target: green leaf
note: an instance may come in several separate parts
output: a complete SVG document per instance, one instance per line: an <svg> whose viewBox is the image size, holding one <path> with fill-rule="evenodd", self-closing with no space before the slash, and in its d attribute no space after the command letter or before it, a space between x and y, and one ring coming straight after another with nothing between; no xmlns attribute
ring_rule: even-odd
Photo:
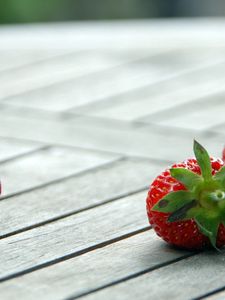
<svg viewBox="0 0 225 300"><path fill-rule="evenodd" d="M189 211L198 204L196 200L193 200L191 201L178 209L179 210L174 211L168 218L168 222L173 222L186 219L189 219L190 217Z"/></svg>
<svg viewBox="0 0 225 300"><path fill-rule="evenodd" d="M202 181L201 176L187 169L183 168L173 168L171 169L170 170L171 176L183 184L187 189L191 191L198 183Z"/></svg>
<svg viewBox="0 0 225 300"><path fill-rule="evenodd" d="M168 194L165 196L153 206L152 210L155 211L163 212L167 213L169 212L173 212L177 210L183 206L189 203L193 200L193 194L187 191L185 191L181 190L181 191L172 192Z"/></svg>
<svg viewBox="0 0 225 300"><path fill-rule="evenodd" d="M194 150L195 156L200 167L201 168L201 172L203 177L206 181L210 181L212 178L212 169L209 155L205 148L199 144L195 139L194 142Z"/></svg>
<svg viewBox="0 0 225 300"><path fill-rule="evenodd" d="M223 166L214 176L213 178L218 181L221 182L221 183L224 187L225 183L225 166Z"/></svg>
<svg viewBox="0 0 225 300"><path fill-rule="evenodd" d="M204 235L208 237L213 247L217 249L216 245L217 237L218 230L220 222L219 218L209 218L211 217L207 216L207 213L203 211L203 212L199 214L194 217L196 223L199 229Z"/></svg>

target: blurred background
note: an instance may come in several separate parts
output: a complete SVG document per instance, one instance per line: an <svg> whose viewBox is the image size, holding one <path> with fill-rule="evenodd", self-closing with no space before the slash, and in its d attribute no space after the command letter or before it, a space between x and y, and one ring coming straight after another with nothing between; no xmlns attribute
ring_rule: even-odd
<svg viewBox="0 0 225 300"><path fill-rule="evenodd" d="M162 0L96 0L92 1L88 0L48 0L44 1L32 0L0 0L0 24L15 23L40 22L55 21L78 20L90 20L113 19L146 18L157 18L180 17L215 16L225 16L225 0L169 0L168 1Z"/></svg>

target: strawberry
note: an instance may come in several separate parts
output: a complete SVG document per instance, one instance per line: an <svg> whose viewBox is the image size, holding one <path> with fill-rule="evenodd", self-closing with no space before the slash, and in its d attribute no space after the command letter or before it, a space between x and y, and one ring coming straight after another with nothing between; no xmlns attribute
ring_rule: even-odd
<svg viewBox="0 0 225 300"><path fill-rule="evenodd" d="M202 249L209 246L212 246L217 249L225 244L225 167L223 161L218 158L210 158L207 152L198 142L194 141L194 148L195 158L188 159L181 163L175 164L170 168L161 173L153 182L150 187L147 198L147 212L150 223L158 235L167 242L182 248L190 249Z"/></svg>

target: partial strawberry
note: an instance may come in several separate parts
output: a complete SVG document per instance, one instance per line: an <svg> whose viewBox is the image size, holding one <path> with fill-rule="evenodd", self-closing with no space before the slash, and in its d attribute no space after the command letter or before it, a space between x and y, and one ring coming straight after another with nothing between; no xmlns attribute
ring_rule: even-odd
<svg viewBox="0 0 225 300"><path fill-rule="evenodd" d="M189 159L181 163L173 165L171 169L167 169L155 179L151 185L147 198L147 212L150 223L158 235L170 244L187 249L202 249L211 245L215 248L225 245L225 167L223 161L218 158L210 158L206 150L196 141L194 141L194 152L197 159Z"/></svg>

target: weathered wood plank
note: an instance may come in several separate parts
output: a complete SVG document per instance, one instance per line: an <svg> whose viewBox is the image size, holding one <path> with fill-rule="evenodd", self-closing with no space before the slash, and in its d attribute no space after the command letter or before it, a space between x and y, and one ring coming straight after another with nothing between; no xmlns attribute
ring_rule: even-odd
<svg viewBox="0 0 225 300"><path fill-rule="evenodd" d="M197 19L193 19L177 20L161 20L163 19L145 20L107 21L97 22L93 21L87 22L75 22L47 24L38 24L22 26L1 26L0 30L2 42L0 47L3 49L26 48L30 49L41 48L54 49L58 48L63 49L113 49L129 49L133 48L138 49L151 49L157 47L170 47L175 45L180 48L193 47L197 49L224 47L225 39L223 34L225 26L223 18L211 19L207 18L203 20Z"/></svg>
<svg viewBox="0 0 225 300"><path fill-rule="evenodd" d="M215 58L211 56L211 61L205 61L204 56L198 56L198 60L188 56L186 52L178 51L164 51L148 57L100 72L92 74L79 78L74 78L77 72L87 72L86 68L91 68L91 61L96 59L95 70L104 70L103 66L107 65L102 56L95 58L95 56L91 57L86 55L68 59L61 62L57 61L53 66L44 68L41 64L37 66L38 71L26 69L21 79L22 83L18 80L18 74L8 75L16 78L3 78L0 91L3 98L11 95L12 97L6 99L8 104L13 104L28 107L56 111L64 110L90 103L137 88L152 84L169 77L170 78L178 73L195 69L200 66L204 66L215 62ZM39 89L32 91L35 83L36 87L46 86L44 89ZM31 71L33 75L29 82L26 77L30 78ZM56 83L48 86L53 80ZM114 60L111 66L116 66ZM12 84L15 86L12 90ZM57 76L61 77L56 80ZM101 65L101 57L103 61ZM88 65L88 58L90 61Z"/></svg>
<svg viewBox="0 0 225 300"><path fill-rule="evenodd" d="M200 98L207 97L212 94L212 98L217 96L214 94L225 90L223 83L225 76L225 62L211 66L205 66L173 77L167 80L142 88L131 91L111 98L103 103L101 102L94 103L80 108L74 108L71 112L104 118L111 118L117 120L133 121L147 116L144 121L152 123L154 121L161 121L170 126L170 122L176 123L179 128L180 123L178 118L173 119L176 114L178 104L179 105L191 102ZM165 114L158 115L161 111ZM173 108L167 113L166 113L168 109ZM165 121L169 119L168 124ZM192 123L187 123L191 126ZM186 117L184 121L186 124Z"/></svg>
<svg viewBox="0 0 225 300"><path fill-rule="evenodd" d="M13 49L2 50L0 47L0 72L12 70L12 69L17 68L23 67L29 64L36 63L38 63L44 60L53 58L56 56L60 55L64 55L69 52L68 50L64 50L56 49L52 50L46 49L34 49L30 50L26 49L21 50L23 49L17 50Z"/></svg>
<svg viewBox="0 0 225 300"><path fill-rule="evenodd" d="M224 99L225 91L222 93L216 93L212 96L201 99L195 102L189 103L174 110L168 111L164 113L164 117L158 118L158 121L153 121L154 123L165 126L170 126L179 128L194 129L198 128L200 130L207 130L215 126L224 122L225 103ZM185 111L185 114L181 113Z"/></svg>
<svg viewBox="0 0 225 300"><path fill-rule="evenodd" d="M166 246L157 236L152 230L134 236L110 245L60 263L49 267L3 283L0 286L0 293L2 298L10 300L21 298L25 300L40 299L46 299L50 300L65 299L72 296L74 297L119 280L146 270L155 269L165 263L169 263L179 258L185 257L188 253L184 251L175 250Z"/></svg>
<svg viewBox="0 0 225 300"><path fill-rule="evenodd" d="M1 267L0 272L0 280L6 277L25 270L47 263L83 250L98 244L140 229L141 228L148 226L145 205L146 192L142 192L101 206L57 221L4 239L0 240L0 252L1 250L0 263Z"/></svg>
<svg viewBox="0 0 225 300"><path fill-rule="evenodd" d="M221 123L221 124L214 126L209 130L213 132L215 133L218 133L224 135L225 129L225 125L224 121L222 122Z"/></svg>
<svg viewBox="0 0 225 300"><path fill-rule="evenodd" d="M63 55L47 60L40 61L39 63L27 65L23 67L15 69L10 72L6 72L0 73L0 79L1 83L0 90L0 99L27 92L34 89L38 89L37 94L40 93L39 89L49 85L51 90L51 85L55 84L54 88L58 86L58 82L65 81L79 77L89 73L102 71L119 65L127 61L126 58L114 57L109 54L102 55L102 53L91 53L83 51L85 52L80 52ZM43 100L41 95L39 95L43 102L42 103L46 102L46 92ZM23 98L23 94L20 99L24 105ZM27 99L26 97L25 102L26 104Z"/></svg>
<svg viewBox="0 0 225 300"><path fill-rule="evenodd" d="M202 299L213 300L224 300L225 298L225 291L221 291L221 292L216 293L213 295L205 297Z"/></svg>
<svg viewBox="0 0 225 300"><path fill-rule="evenodd" d="M4 184L4 195L6 196L27 190L70 175L83 171L89 168L92 168L105 163L118 159L118 156L99 153L83 150L54 147L44 149L26 156L19 158L15 160L6 162L5 164L1 166L1 179Z"/></svg>
<svg viewBox="0 0 225 300"><path fill-rule="evenodd" d="M224 253L207 252L205 253L199 254L160 269L114 286L88 296L84 299L90 300L95 299L130 299L128 300L137 299L145 300L149 299L149 295L151 295L151 299L163 300L170 299L179 300L195 298L213 289L218 288L225 285L224 270L225 264Z"/></svg>
<svg viewBox="0 0 225 300"><path fill-rule="evenodd" d="M0 237L16 232L27 227L73 213L118 198L142 189L147 188L156 175L162 170L162 165L153 163L148 161L140 161L133 159L126 159L103 166L86 173L39 189L34 192L32 191L0 202L1 219L0 220Z"/></svg>
<svg viewBox="0 0 225 300"><path fill-rule="evenodd" d="M13 158L30 153L31 152L39 149L44 146L40 143L26 141L22 141L8 138L1 138L0 136L0 163L4 161L4 162Z"/></svg>
<svg viewBox="0 0 225 300"><path fill-rule="evenodd" d="M34 139L33 128L36 128L35 133L35 140L48 143L75 146L101 150L130 155L161 159L171 161L183 160L190 156L193 156L192 148L193 138L197 139L214 155L221 155L221 151L225 139L221 136L200 134L198 131L192 131L176 130L169 128L154 126L137 127L121 126L110 127L107 122L97 123L91 120L87 121L88 120L76 119L65 122L60 122L44 120L37 120L15 116L8 116L4 115L0 120L0 136L13 136L30 140Z"/></svg>

